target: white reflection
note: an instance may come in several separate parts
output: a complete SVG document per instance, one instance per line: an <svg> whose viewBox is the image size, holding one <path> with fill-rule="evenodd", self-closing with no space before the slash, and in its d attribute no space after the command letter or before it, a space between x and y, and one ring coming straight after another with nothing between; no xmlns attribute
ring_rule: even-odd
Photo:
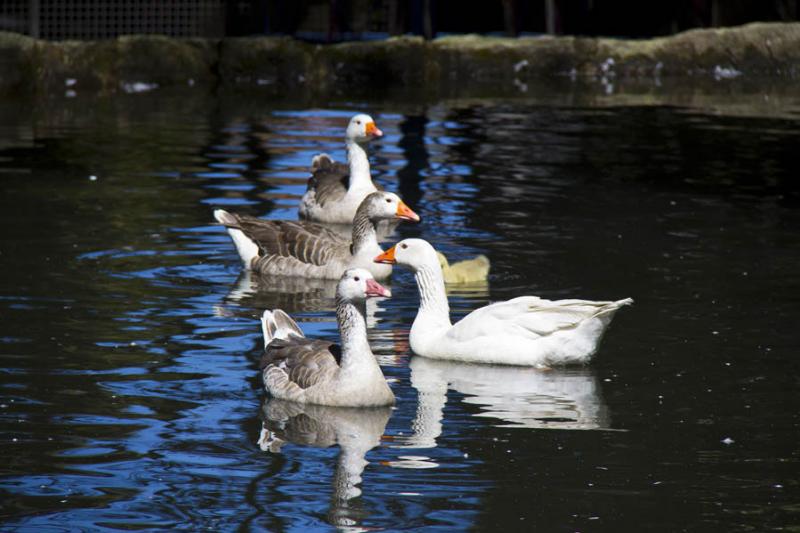
<svg viewBox="0 0 800 533"><path fill-rule="evenodd" d="M373 408L349 408L308 405L274 399L266 399L262 407L263 421L258 444L262 450L278 454L285 442L314 447L328 447L339 444L340 450L333 476L333 489L329 519L336 526L353 526L358 524L360 512L350 507L350 500L361 495L361 475L368 462L365 458L366 452L379 445L392 411L391 407Z"/></svg>
<svg viewBox="0 0 800 533"><path fill-rule="evenodd" d="M607 408L602 401L597 380L589 368L551 370L544 371L528 367L471 364L437 360L416 356L410 362L411 384L418 392L417 412L412 425L413 434L402 442L402 446L418 448L433 447L442 431L443 410L447 400L447 390L451 389L465 395L463 402L480 406L481 412L475 416L496 419L499 427L518 427L522 428L576 430L610 429L610 420Z"/></svg>

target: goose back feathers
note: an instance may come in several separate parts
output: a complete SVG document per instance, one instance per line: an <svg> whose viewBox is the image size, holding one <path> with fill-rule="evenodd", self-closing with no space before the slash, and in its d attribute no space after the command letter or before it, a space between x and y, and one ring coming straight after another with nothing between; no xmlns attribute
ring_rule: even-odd
<svg viewBox="0 0 800 533"><path fill-rule="evenodd" d="M383 279L391 275L391 265L378 265L371 260L382 251L378 243L377 224L383 220L393 219L418 221L419 217L393 193L379 192L370 195L363 201L353 221L351 239L347 240L334 231L321 225L309 222L263 220L253 217L233 214L222 210L215 210L214 215L218 222L226 226L243 262L245 268L264 274L332 279L338 279L347 268L367 268L375 278Z"/></svg>

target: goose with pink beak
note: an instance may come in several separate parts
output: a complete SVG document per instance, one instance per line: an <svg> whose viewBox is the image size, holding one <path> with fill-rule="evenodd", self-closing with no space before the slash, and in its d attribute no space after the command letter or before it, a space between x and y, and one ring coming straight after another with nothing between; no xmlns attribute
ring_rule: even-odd
<svg viewBox="0 0 800 533"><path fill-rule="evenodd" d="M262 376L265 389L272 397L302 403L332 406L363 407L393 405L395 398L367 341L366 299L391 296L391 292L376 281L368 270L356 268L345 271L337 285L336 296L337 307L336 314L341 344L323 340L307 338L294 320L281 310L265 311L261 319L265 346L261 362Z"/></svg>

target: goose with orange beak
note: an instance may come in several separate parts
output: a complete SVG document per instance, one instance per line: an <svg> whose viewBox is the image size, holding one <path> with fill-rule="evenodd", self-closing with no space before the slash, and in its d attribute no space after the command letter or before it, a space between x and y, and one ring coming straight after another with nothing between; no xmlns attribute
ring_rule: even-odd
<svg viewBox="0 0 800 533"><path fill-rule="evenodd" d="M384 221L407 221L418 222L421 218L395 194L388 192L374 192L366 197L359 207L352 223L351 239L347 239L319 224L309 222L266 220L253 217L233 214L220 209L214 212L215 219L226 227L236 247L245 268L265 275L292 276L327 279L338 279L346 269L363 268L369 271L375 279L385 279L391 274L392 266L373 262L374 255L383 253L378 241L377 225Z"/></svg>
<svg viewBox="0 0 800 533"><path fill-rule="evenodd" d="M381 189L373 183L370 173L370 166L366 149L368 142L383 136L383 132L377 127L371 116L364 114L359 114L351 118L346 131L347 164L337 163L327 154L319 154L312 159L312 175L309 180L307 190L300 202L299 213L301 218L317 222L341 224L351 224L359 206L366 196Z"/></svg>
<svg viewBox="0 0 800 533"><path fill-rule="evenodd" d="M449 309L441 267L434 248L423 239L406 239L374 258L377 263L401 265L413 270L420 297L420 306L409 335L409 345L416 354L432 358L470 362L533 366L544 368L558 365L587 363L595 353L606 329L618 309L633 302L630 298L614 301L563 300L553 301L533 296L524 296L492 304L475 310L454 325L450 322Z"/></svg>

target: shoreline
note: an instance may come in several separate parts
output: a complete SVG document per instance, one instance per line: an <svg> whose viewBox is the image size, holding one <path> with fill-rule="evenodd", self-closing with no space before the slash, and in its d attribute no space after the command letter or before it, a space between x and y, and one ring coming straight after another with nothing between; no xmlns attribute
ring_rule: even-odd
<svg viewBox="0 0 800 533"><path fill-rule="evenodd" d="M214 39L175 38L153 35L127 36L105 41L41 41L20 34L0 33L0 93L44 94L66 91L105 93L145 91L155 87L187 85L253 87L276 96L286 96L298 91L322 94L397 89L421 89L445 93L466 87L481 91L514 87L522 90L529 84L558 80L596 80L608 85L624 80L654 80L671 79L702 80L751 79L794 80L800 77L800 23L752 23L742 27L692 30L672 36L642 40L556 36L510 38L469 35L443 37L430 41L408 36L376 41L318 45L286 37L253 37Z"/></svg>

